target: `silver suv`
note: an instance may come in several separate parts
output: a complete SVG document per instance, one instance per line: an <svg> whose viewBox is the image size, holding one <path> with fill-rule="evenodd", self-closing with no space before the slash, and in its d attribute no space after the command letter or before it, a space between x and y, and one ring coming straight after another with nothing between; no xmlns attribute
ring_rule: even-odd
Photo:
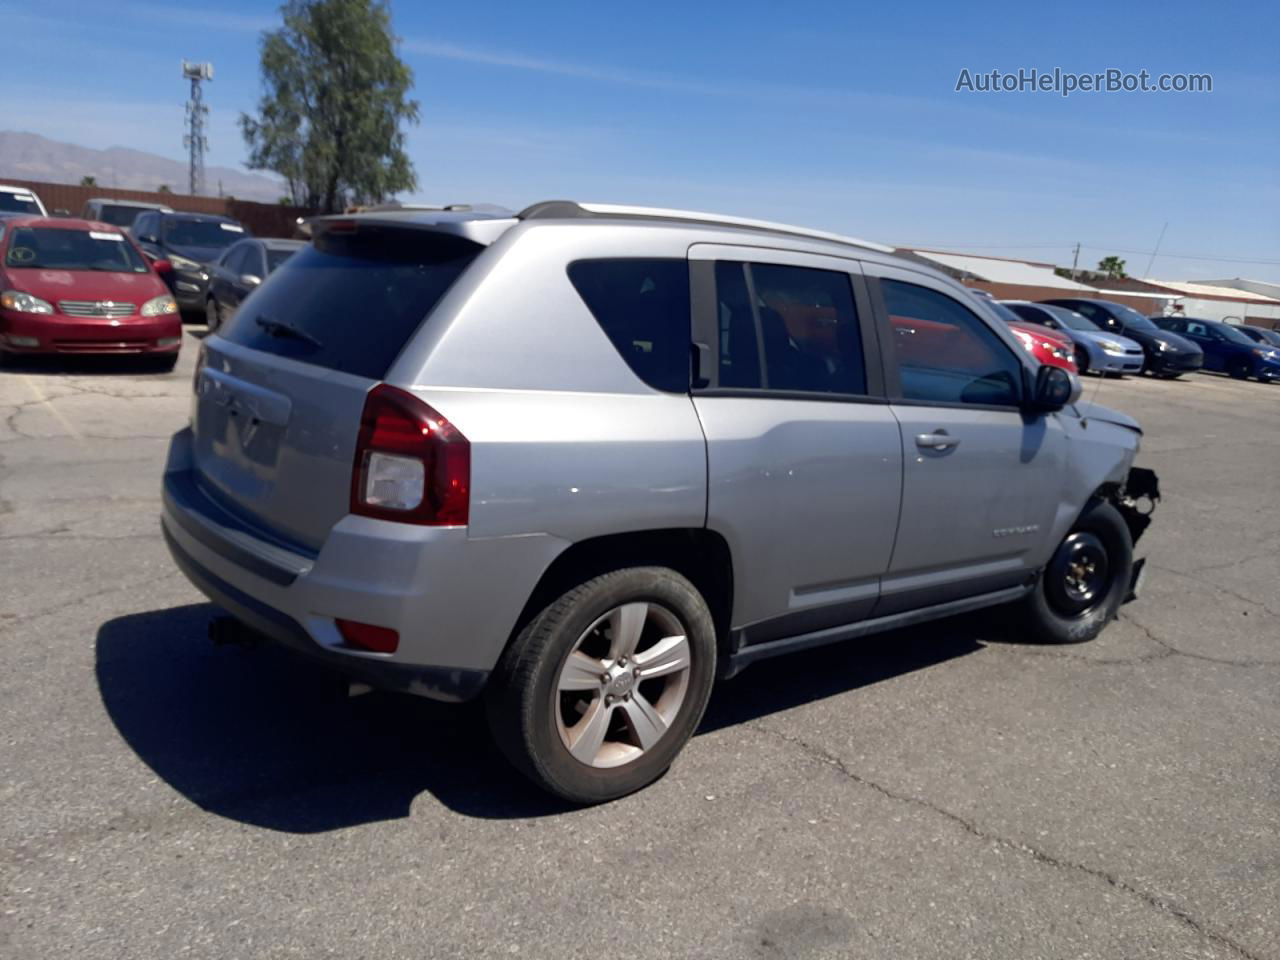
<svg viewBox="0 0 1280 960"><path fill-rule="evenodd" d="M189 427L174 436L164 479L163 531L176 562L196 585L234 618L214 621L219 636L246 630L338 665L359 682L451 701L483 696L497 742L522 771L552 792L581 803L608 800L647 785L666 770L697 727L714 682L766 657L998 604L1012 605L1029 635L1060 643L1094 638L1136 586L1133 546L1158 495L1154 474L1131 467L1142 431L1125 415L1079 403L1079 381L1062 369L1037 366L987 307L958 284L874 244L776 224L666 210L549 201L511 216L458 209L373 213L316 220L312 243L275 272L201 350Z"/></svg>

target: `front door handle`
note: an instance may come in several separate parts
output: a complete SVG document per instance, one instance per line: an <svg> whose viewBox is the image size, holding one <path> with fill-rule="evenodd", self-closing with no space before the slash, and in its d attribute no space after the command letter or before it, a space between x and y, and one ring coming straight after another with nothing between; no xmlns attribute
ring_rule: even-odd
<svg viewBox="0 0 1280 960"><path fill-rule="evenodd" d="M940 430L934 433L922 434L917 434L915 440L918 447L939 450L946 450L958 446L959 440L948 435L945 430Z"/></svg>

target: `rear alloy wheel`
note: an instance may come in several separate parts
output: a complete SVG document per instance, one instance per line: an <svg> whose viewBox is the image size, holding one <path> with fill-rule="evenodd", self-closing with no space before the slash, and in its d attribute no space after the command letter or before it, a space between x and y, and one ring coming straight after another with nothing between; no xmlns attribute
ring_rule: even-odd
<svg viewBox="0 0 1280 960"><path fill-rule="evenodd" d="M496 741L514 765L542 787L575 803L594 803L613 799L644 787L663 774L697 728L710 693L715 668L715 635L710 613L698 592L684 577L664 567L629 568L597 577L567 592L533 619L511 644L490 681L485 702Z"/></svg>
<svg viewBox="0 0 1280 960"><path fill-rule="evenodd" d="M207 330L208 334L213 334L218 330L222 322L220 309L216 299L211 297L206 300L206 307L205 311Z"/></svg>
<svg viewBox="0 0 1280 960"><path fill-rule="evenodd" d="M1133 545L1129 530L1115 507L1104 501L1094 501L1084 511L1071 530L1059 545L1040 576L1033 591L1020 603L1021 621L1035 639L1055 643L1076 643L1094 639L1115 615L1128 592L1133 572Z"/></svg>

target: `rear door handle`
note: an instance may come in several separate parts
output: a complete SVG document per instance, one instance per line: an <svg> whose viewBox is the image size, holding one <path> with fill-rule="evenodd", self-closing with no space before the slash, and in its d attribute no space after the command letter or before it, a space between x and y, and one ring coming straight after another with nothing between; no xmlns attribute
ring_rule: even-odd
<svg viewBox="0 0 1280 960"><path fill-rule="evenodd" d="M915 440L918 447L939 450L944 450L958 446L959 440L948 435L944 429L934 433L922 434L917 434Z"/></svg>

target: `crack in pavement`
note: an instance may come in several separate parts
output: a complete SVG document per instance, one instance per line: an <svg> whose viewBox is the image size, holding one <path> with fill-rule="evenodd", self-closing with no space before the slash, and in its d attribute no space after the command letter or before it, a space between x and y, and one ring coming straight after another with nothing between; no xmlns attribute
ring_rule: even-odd
<svg viewBox="0 0 1280 960"><path fill-rule="evenodd" d="M1267 603L1250 598L1214 580L1206 578L1202 581L1232 598L1251 606L1259 608L1274 617L1280 618L1280 612L1271 608ZM1181 578L1197 583L1202 582L1195 576L1152 563L1152 567ZM1265 556L1272 556L1275 551L1269 551ZM1205 570L1196 570L1197 575ZM1247 558L1239 562L1242 563L1247 562ZM1263 557L1255 557L1254 559L1260 559Z"/></svg>
<svg viewBox="0 0 1280 960"><path fill-rule="evenodd" d="M1242 658L1238 659L1218 657L1182 650L1171 643L1158 637L1151 628L1122 612L1116 618L1133 625L1145 635L1151 642L1168 651L1171 655L1189 658L1222 665L1245 667L1257 667L1280 666L1280 661L1257 658Z"/></svg>
<svg viewBox="0 0 1280 960"><path fill-rule="evenodd" d="M25 614L14 614L0 613L0 635L14 628L24 626L32 622L82 605L92 600L108 595L130 591L183 576L180 571L174 570L168 573L156 575L86 594L82 594L73 601Z"/></svg>
<svg viewBox="0 0 1280 960"><path fill-rule="evenodd" d="M1057 857L1036 847L989 832L963 816L921 797L897 792L850 769L840 757L799 737L786 733L755 719L743 725L794 746L810 758L833 768L850 781L874 791L895 802L909 804L931 812L950 821L974 837L1025 856L1036 862L1067 872L1074 872L1106 883L1187 926L1204 939L1225 947L1247 960L1265 960L1261 956L1228 936L1209 927L1185 909L1167 899L1133 885L1117 875L1089 865Z"/></svg>

